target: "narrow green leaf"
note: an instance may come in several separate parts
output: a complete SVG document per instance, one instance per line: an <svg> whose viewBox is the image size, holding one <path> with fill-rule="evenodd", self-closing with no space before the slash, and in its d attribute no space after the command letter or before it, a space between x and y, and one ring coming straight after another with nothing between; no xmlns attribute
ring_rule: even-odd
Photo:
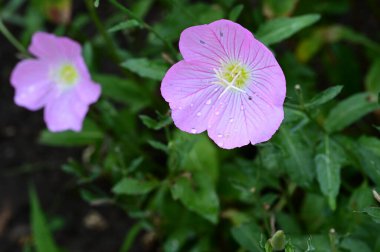
<svg viewBox="0 0 380 252"><path fill-rule="evenodd" d="M159 121L156 120L148 116L144 115L139 115L139 117L142 121L144 125L151 129L158 130L159 130L172 123L172 119L168 116Z"/></svg>
<svg viewBox="0 0 380 252"><path fill-rule="evenodd" d="M167 69L167 67L163 64L156 63L145 58L137 58L135 59L129 59L121 64L121 66L137 74L142 77L161 81L164 76Z"/></svg>
<svg viewBox="0 0 380 252"><path fill-rule="evenodd" d="M343 129L358 120L365 115L377 109L380 109L380 105L378 105L374 98L367 93L358 93L360 94L355 94L339 103L336 107L332 109L325 121L325 128L330 132L335 132Z"/></svg>
<svg viewBox="0 0 380 252"><path fill-rule="evenodd" d="M158 141L152 140L148 140L149 145L150 145L154 148L158 150L160 150L164 152L164 153L168 153L168 149L167 145L164 144Z"/></svg>
<svg viewBox="0 0 380 252"><path fill-rule="evenodd" d="M131 20L129 20L121 22L112 27L108 29L108 32L111 33L117 32L119 31L128 29L138 27L140 26L140 24L137 20L133 19Z"/></svg>
<svg viewBox="0 0 380 252"><path fill-rule="evenodd" d="M189 176L184 176L177 178L175 182L171 188L172 195L174 199L179 199L183 203L185 207L194 212L195 212L206 219L215 224L218 222L219 206L219 200L215 189L211 180L206 172L198 171Z"/></svg>
<svg viewBox="0 0 380 252"><path fill-rule="evenodd" d="M367 214L371 217L373 221L380 224L380 207L368 207L364 209L361 211Z"/></svg>
<svg viewBox="0 0 380 252"><path fill-rule="evenodd" d="M95 123L88 119L85 119L82 131L78 132L71 131L67 131L56 133L50 132L47 130L45 130L41 133L39 141L43 144L53 146L65 146L63 147L81 146L95 144L103 139L103 132L97 127Z"/></svg>
<svg viewBox="0 0 380 252"><path fill-rule="evenodd" d="M327 197L331 209L334 210L336 209L336 198L338 194L341 182L340 175L341 164L340 162L342 157L338 157L340 153L334 148L333 150L330 138L326 134L321 145L321 149L315 157L315 161L317 177L322 193Z"/></svg>
<svg viewBox="0 0 380 252"><path fill-rule="evenodd" d="M48 225L42 209L41 209L39 201L36 193L33 188L30 192L31 216L33 239L37 252L58 252L59 250L53 239L52 235L48 227Z"/></svg>
<svg viewBox="0 0 380 252"><path fill-rule="evenodd" d="M371 93L376 94L380 92L380 59L378 59L374 61L365 79L365 84L367 91Z"/></svg>
<svg viewBox="0 0 380 252"><path fill-rule="evenodd" d="M133 178L124 178L115 185L112 190L115 194L121 194L136 195L140 195L148 193L158 186L159 182L155 180L146 181L142 180L138 180Z"/></svg>
<svg viewBox="0 0 380 252"><path fill-rule="evenodd" d="M302 29L306 27L311 25L316 22L320 19L320 15L316 14L310 14L301 16L289 18L279 18L271 20L260 26L255 36L264 44L269 45L277 43L283 40L288 38Z"/></svg>
<svg viewBox="0 0 380 252"><path fill-rule="evenodd" d="M240 5L236 5L231 11L229 15L229 20L234 21L236 21L239 17L241 13L244 8L244 5L242 4L238 4Z"/></svg>
<svg viewBox="0 0 380 252"><path fill-rule="evenodd" d="M342 91L343 87L344 86L335 86L327 89L318 94L314 97L306 104L304 105L308 108L314 108L328 102L329 101L333 99Z"/></svg>
<svg viewBox="0 0 380 252"><path fill-rule="evenodd" d="M251 222L251 223L242 224L242 225L235 227L232 228L231 231L233 237L238 243L241 247L251 252L260 252L264 251L262 247L260 246L260 242L266 239L261 233L260 229L255 223Z"/></svg>

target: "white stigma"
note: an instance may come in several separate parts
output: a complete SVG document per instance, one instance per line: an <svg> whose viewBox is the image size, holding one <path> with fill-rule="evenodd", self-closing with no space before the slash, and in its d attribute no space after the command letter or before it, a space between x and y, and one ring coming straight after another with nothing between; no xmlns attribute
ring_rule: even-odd
<svg viewBox="0 0 380 252"><path fill-rule="evenodd" d="M233 77L234 78L230 81L227 81L224 77L221 68L217 69L212 69L214 70L217 81L211 83L214 84L218 84L223 86L227 86L225 88L218 98L218 99L222 97L229 89L233 89L240 92L245 93L246 93L246 91L237 87L236 84L236 82L238 78L241 74L241 71L237 72L237 74L233 75L233 73L239 66L240 68L240 64L236 64L233 69L230 73L231 77Z"/></svg>

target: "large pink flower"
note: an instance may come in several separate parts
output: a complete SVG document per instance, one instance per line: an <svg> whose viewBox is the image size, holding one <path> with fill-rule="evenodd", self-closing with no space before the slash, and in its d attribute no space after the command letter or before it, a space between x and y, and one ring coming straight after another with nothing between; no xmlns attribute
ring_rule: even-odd
<svg viewBox="0 0 380 252"><path fill-rule="evenodd" d="M11 75L11 83L15 90L15 103L32 111L38 110L44 107L44 118L49 130L53 132L68 130L80 131L86 114L91 104L98 100L101 90L100 86L93 82L81 54L81 47L77 42L65 37L58 37L54 35L42 32L38 32L34 34L29 50L36 58L30 59L26 59L17 64Z"/></svg>
<svg viewBox="0 0 380 252"><path fill-rule="evenodd" d="M210 24L191 27L182 32L179 43L180 50L184 59L171 67L166 74L161 85L161 92L165 100L169 103L175 125L182 130L191 133L196 134L207 130L209 137L215 141L222 148L230 149L243 146L250 143L255 144L269 140L279 127L284 117L283 106L286 90L286 83L284 75L273 54L246 29L236 23L226 20L220 20Z"/></svg>

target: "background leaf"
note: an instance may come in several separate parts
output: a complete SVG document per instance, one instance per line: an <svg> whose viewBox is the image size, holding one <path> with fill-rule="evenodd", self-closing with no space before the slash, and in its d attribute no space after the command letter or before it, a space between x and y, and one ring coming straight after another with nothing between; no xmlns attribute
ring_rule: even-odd
<svg viewBox="0 0 380 252"><path fill-rule="evenodd" d="M325 128L330 132L335 132L343 129L358 120L365 115L375 110L380 108L380 104L377 104L376 98L374 98L367 93L362 93L358 94L355 94L339 103L336 107L333 108L326 119L325 124Z"/></svg>
<svg viewBox="0 0 380 252"><path fill-rule="evenodd" d="M283 40L288 38L302 29L306 27L311 25L319 20L320 16L316 14L310 14L301 16L289 18L278 18L267 22L261 26L259 28L255 35L263 44L269 45L277 43Z"/></svg>
<svg viewBox="0 0 380 252"><path fill-rule="evenodd" d="M32 229L34 242L37 252L58 252L60 251L54 241L51 233L48 227L48 224L45 218L43 211L40 206L37 195L33 188L30 192L31 217Z"/></svg>

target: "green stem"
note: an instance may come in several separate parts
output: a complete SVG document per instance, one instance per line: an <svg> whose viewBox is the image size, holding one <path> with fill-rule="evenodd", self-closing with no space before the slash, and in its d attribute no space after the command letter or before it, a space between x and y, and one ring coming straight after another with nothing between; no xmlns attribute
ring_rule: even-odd
<svg viewBox="0 0 380 252"><path fill-rule="evenodd" d="M85 2L90 15L95 25L104 39L107 45L111 51L111 55L114 61L118 64L120 64L121 60L118 55L116 46L115 45L113 41L105 29L96 11L92 0L86 0Z"/></svg>
<svg viewBox="0 0 380 252"><path fill-rule="evenodd" d="M13 35L7 28L4 24L0 18L0 31L9 42L21 53L25 55L29 55L28 51L26 49Z"/></svg>
<svg viewBox="0 0 380 252"><path fill-rule="evenodd" d="M156 35L156 37L160 39L168 48L173 55L174 56L178 55L177 54L177 51L170 42L156 31L153 27L146 23L146 22L136 15L130 10L121 4L116 0L109 0L109 2L115 6L117 8L122 11L126 14L132 18L136 20L141 24L142 24L144 28Z"/></svg>

